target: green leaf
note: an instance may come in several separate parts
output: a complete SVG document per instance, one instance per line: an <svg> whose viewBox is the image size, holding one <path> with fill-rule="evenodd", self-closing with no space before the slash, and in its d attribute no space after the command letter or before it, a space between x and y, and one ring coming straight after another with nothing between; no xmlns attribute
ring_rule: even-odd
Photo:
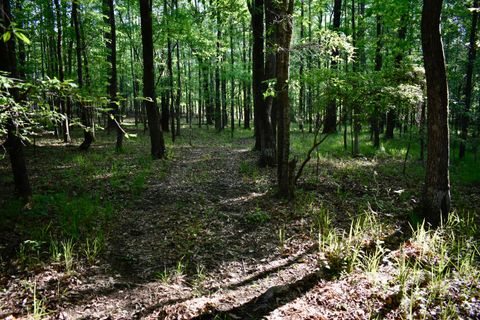
<svg viewBox="0 0 480 320"><path fill-rule="evenodd" d="M9 41L11 37L11 33L8 31L4 33L3 36L3 40L4 42L8 42Z"/></svg>
<svg viewBox="0 0 480 320"><path fill-rule="evenodd" d="M16 32L15 34L18 39L22 41L28 45L32 44L31 43L31 42L27 37L26 35L20 32Z"/></svg>

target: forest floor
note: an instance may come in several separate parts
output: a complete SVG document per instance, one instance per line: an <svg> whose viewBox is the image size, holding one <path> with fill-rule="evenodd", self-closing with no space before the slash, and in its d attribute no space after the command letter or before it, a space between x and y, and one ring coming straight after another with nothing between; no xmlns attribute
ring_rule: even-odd
<svg viewBox="0 0 480 320"><path fill-rule="evenodd" d="M453 315L474 319L480 317L480 269L478 261L476 218L480 201L480 182L453 177L455 219L439 230L423 231L409 225L415 220L414 208L420 195L423 168L416 160L409 160L406 173L402 174L403 156L392 151L353 159L336 151L341 137L333 137L307 168L292 201L279 200L275 194L275 168L257 168L251 130L239 130L231 140L228 133L186 128L175 144L168 144L168 160L152 161L148 156L148 138L142 135L127 141L125 153L113 153L114 137L102 134L88 154L46 138L27 150L35 196L31 207L23 208L10 197L2 197L0 205L3 209L1 233L0 318L104 319L352 319L449 318ZM293 137L293 152L302 160L313 136L297 133ZM7 177L0 185L1 194L11 194L11 181ZM8 177L8 162L1 160L0 174Z"/></svg>

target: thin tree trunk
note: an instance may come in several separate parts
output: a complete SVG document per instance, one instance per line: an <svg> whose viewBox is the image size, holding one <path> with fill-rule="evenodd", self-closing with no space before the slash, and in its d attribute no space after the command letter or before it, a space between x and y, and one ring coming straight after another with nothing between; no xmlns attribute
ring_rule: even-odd
<svg viewBox="0 0 480 320"><path fill-rule="evenodd" d="M120 125L121 119L117 96L117 66L116 43L116 27L115 23L114 0L104 0L104 9L105 21L108 26L108 30L105 34L107 53L107 61L110 65L110 75L108 82L107 90L109 95L110 101L111 116L113 117L109 123L112 127L116 128L117 135L116 144L116 151L119 152L122 150L124 133Z"/></svg>
<svg viewBox="0 0 480 320"><path fill-rule="evenodd" d="M77 71L77 78L78 84L80 89L82 89L84 84L83 79L83 73L82 50L82 42L80 30L79 19L80 21L79 12L78 1L72 0L72 18L74 26L76 45ZM80 151L81 150L87 151L94 139L93 134L91 130L91 125L88 108L80 101L81 109L81 120L84 127L84 140L79 147Z"/></svg>
<svg viewBox="0 0 480 320"><path fill-rule="evenodd" d="M327 105L324 124L323 133L331 133L336 132L337 112L337 104L335 98L331 98ZM332 28L334 31L338 31L340 27L341 10L342 4L342 0L334 0L333 19L333 24ZM331 69L335 70L338 68L338 64L335 58L339 55L338 50L334 50L332 53Z"/></svg>
<svg viewBox="0 0 480 320"><path fill-rule="evenodd" d="M234 133L235 121L234 111L235 103L235 79L233 75L233 71L235 59L234 56L233 34L233 24L231 20L230 21L230 67L231 73L230 71L231 80L230 97L231 101L230 102L231 132L231 137L233 138Z"/></svg>
<svg viewBox="0 0 480 320"><path fill-rule="evenodd" d="M480 1L474 0L473 5L474 10L472 13L472 17L469 41L468 58L466 72L466 81L464 89L464 108L461 117L461 130L460 139L459 158L464 159L466 151L466 144L468 137L468 130L470 122L470 111L472 96L472 82L474 66L476 58L477 41L477 31L479 2Z"/></svg>
<svg viewBox="0 0 480 320"><path fill-rule="evenodd" d="M382 68L383 62L382 52L383 46L383 36L382 17L379 13L376 16L376 37L375 60L375 71L380 72ZM374 110L372 118L373 139L373 143L374 147L378 149L380 146L380 105L381 101L375 101Z"/></svg>
<svg viewBox="0 0 480 320"><path fill-rule="evenodd" d="M265 107L265 102L263 98L263 94L265 86L264 81L265 77L264 62L264 23L263 19L264 13L264 0L253 0L251 3L247 2L249 5L249 10L251 14L251 22L253 38L252 53L252 88L253 96L254 118L255 140L254 150L261 150L261 123L260 125L261 117L260 113Z"/></svg>
<svg viewBox="0 0 480 320"><path fill-rule="evenodd" d="M56 13L57 33L57 50L58 68L58 72L59 80L63 82L64 80L64 70L62 50L62 35L63 37L62 28L61 11L60 4L59 0L54 0L55 9ZM58 103L61 105L60 110L64 117L62 123L63 139L65 143L71 142L70 134L69 129L69 123L67 109L66 101L58 99Z"/></svg>

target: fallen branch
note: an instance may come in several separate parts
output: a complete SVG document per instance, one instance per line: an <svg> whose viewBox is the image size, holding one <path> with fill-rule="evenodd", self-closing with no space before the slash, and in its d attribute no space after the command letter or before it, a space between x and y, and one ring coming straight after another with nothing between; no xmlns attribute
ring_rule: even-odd
<svg viewBox="0 0 480 320"><path fill-rule="evenodd" d="M293 184L296 185L298 180L302 174L303 170L307 163L311 160L311 156L313 152L319 145L323 143L330 134L328 133L319 141L317 141L318 136L320 131L320 126L319 126L315 134L313 146L310 148L305 159L302 163L295 177Z"/></svg>

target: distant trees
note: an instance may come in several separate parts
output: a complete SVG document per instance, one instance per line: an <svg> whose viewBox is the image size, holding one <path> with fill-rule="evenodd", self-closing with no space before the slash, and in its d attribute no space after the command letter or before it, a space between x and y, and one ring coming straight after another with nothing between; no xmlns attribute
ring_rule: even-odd
<svg viewBox="0 0 480 320"><path fill-rule="evenodd" d="M443 0L424 0L423 5L421 25L421 34L423 54L427 85L427 107L428 129L427 161L425 183L422 201L422 209L425 220L433 226L438 226L442 220L446 221L450 208L449 154L449 141L448 110L449 100L444 53L440 30L440 20Z"/></svg>

